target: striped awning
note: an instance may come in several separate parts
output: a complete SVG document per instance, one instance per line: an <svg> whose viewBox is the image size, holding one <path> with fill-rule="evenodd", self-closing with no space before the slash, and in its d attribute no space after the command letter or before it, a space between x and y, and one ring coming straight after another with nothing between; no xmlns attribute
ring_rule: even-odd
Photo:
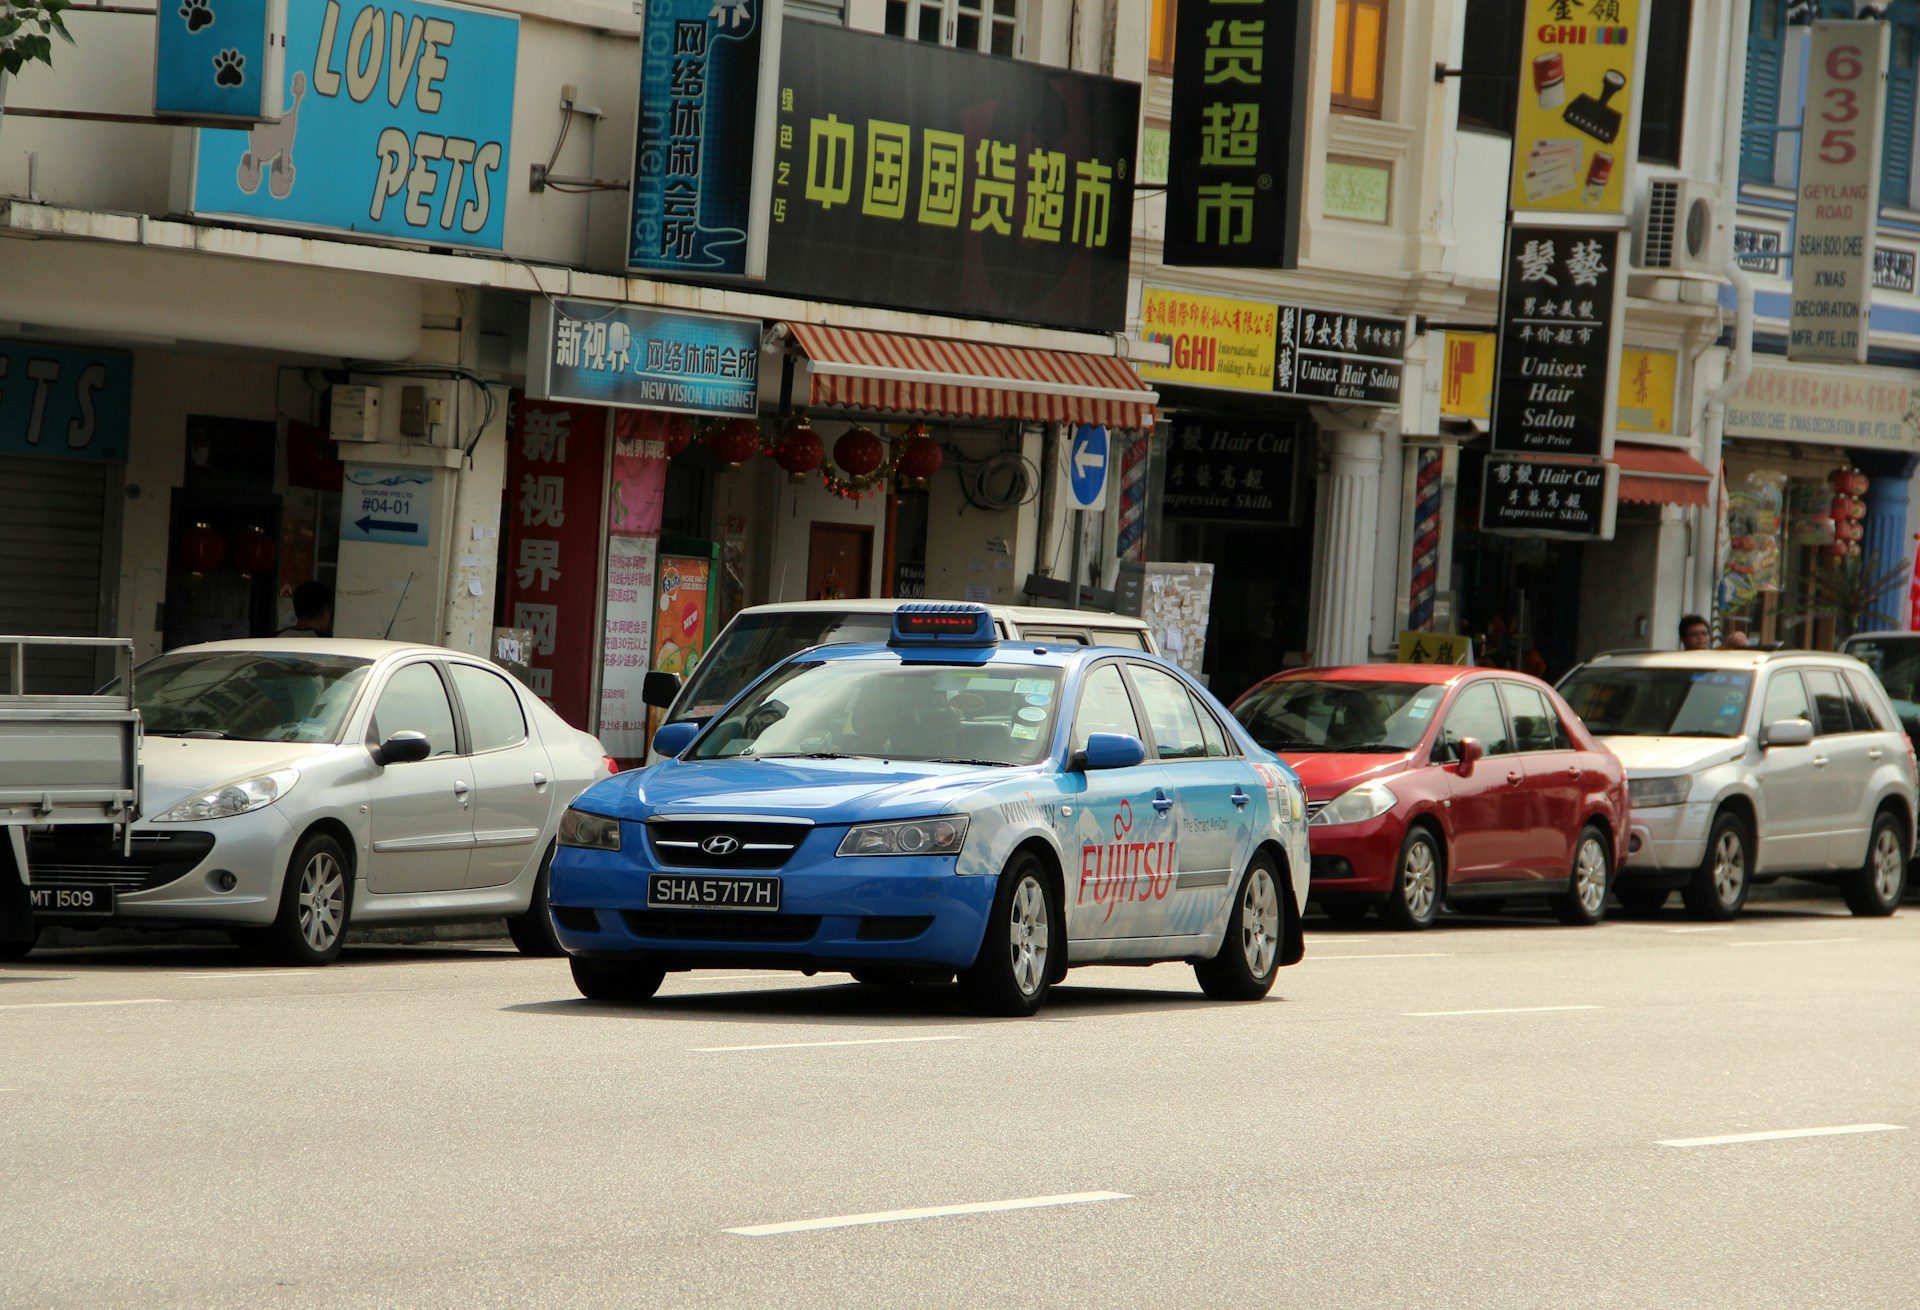
<svg viewBox="0 0 1920 1310"><path fill-rule="evenodd" d="M1682 450L1640 443L1617 442L1612 459L1620 468L1619 499L1623 503L1706 506L1711 475L1704 465Z"/></svg>
<svg viewBox="0 0 1920 1310"><path fill-rule="evenodd" d="M1017 419L1151 430L1158 398L1126 361L1113 357L905 335L792 322L787 325L811 364L810 405L891 414L986 419Z"/></svg>

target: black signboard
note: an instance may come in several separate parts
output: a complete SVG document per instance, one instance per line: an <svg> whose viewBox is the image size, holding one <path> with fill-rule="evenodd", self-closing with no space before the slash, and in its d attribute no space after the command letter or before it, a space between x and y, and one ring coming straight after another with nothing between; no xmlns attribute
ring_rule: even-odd
<svg viewBox="0 0 1920 1310"><path fill-rule="evenodd" d="M766 286L771 290L824 299L1093 330L1125 330L1140 90L1136 83L804 21L783 28Z"/></svg>
<svg viewBox="0 0 1920 1310"><path fill-rule="evenodd" d="M1916 256L1914 251L1877 246L1874 252L1873 285L1877 288L1912 294L1916 285Z"/></svg>
<svg viewBox="0 0 1920 1310"><path fill-rule="evenodd" d="M1279 525L1293 522L1299 437L1295 424L1193 420L1175 423L1168 449L1162 509L1165 516L1199 518L1218 522L1245 521Z"/></svg>
<svg viewBox="0 0 1920 1310"><path fill-rule="evenodd" d="M1623 279L1618 277L1625 233L1613 230L1545 225L1511 225L1503 281L1492 447L1503 452L1602 459L1611 454Z"/></svg>
<svg viewBox="0 0 1920 1310"><path fill-rule="evenodd" d="M1617 466L1597 461L1527 459L1490 454L1486 460L1482 486L1480 525L1484 532L1606 541L1613 538L1617 496Z"/></svg>
<svg viewBox="0 0 1920 1310"><path fill-rule="evenodd" d="M1405 321L1283 305L1279 309L1276 331L1275 392L1302 398L1388 406L1399 405L1407 326Z"/></svg>
<svg viewBox="0 0 1920 1310"><path fill-rule="evenodd" d="M1744 270L1775 274L1779 273L1782 251L1782 238L1778 231L1736 225L1734 236L1734 252L1738 263Z"/></svg>
<svg viewBox="0 0 1920 1310"><path fill-rule="evenodd" d="M1186 0L1177 7L1167 213L1163 262L1169 265L1292 269L1297 262L1305 136L1306 61L1312 46L1309 4L1299 0Z"/></svg>

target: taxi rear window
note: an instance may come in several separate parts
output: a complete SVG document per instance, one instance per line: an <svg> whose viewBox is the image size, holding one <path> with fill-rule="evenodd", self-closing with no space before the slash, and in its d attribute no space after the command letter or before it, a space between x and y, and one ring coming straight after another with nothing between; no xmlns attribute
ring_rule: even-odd
<svg viewBox="0 0 1920 1310"><path fill-rule="evenodd" d="M963 666L853 657L845 660L806 660L779 671L714 722L693 746L690 758L860 758L1014 766L1038 762L1051 747L1061 676L1059 668L1024 665Z"/></svg>

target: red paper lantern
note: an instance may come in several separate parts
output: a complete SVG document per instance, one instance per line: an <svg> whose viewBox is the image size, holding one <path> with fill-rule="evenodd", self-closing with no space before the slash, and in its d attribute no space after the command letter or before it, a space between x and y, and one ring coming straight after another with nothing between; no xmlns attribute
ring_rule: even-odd
<svg viewBox="0 0 1920 1310"><path fill-rule="evenodd" d="M1830 504L1829 515L1835 522L1845 522L1850 516L1851 498L1844 495L1839 495L1834 497Z"/></svg>
<svg viewBox="0 0 1920 1310"><path fill-rule="evenodd" d="M737 418L726 422L710 440L715 456L730 469L737 469L760 451L760 433L757 423L753 419Z"/></svg>
<svg viewBox="0 0 1920 1310"><path fill-rule="evenodd" d="M1846 495L1851 482L1849 469L1835 469L1829 473L1827 480L1830 487L1838 494Z"/></svg>
<svg viewBox="0 0 1920 1310"><path fill-rule="evenodd" d="M850 476L857 479L868 477L878 470L885 461L885 447L880 438L868 429L855 426L838 439L833 453L835 462Z"/></svg>
<svg viewBox="0 0 1920 1310"><path fill-rule="evenodd" d="M1824 547L1824 552L1830 560L1839 561L1846 559L1849 553L1849 544L1843 541L1836 541Z"/></svg>
<svg viewBox="0 0 1920 1310"><path fill-rule="evenodd" d="M1859 542L1855 541L1847 543L1846 547L1848 558L1853 559L1857 559L1861 557L1863 553L1863 548Z"/></svg>
<svg viewBox="0 0 1920 1310"><path fill-rule="evenodd" d="M218 568L225 558L228 549L225 540L205 522L197 522L181 535L177 555L178 563L190 573L199 574Z"/></svg>
<svg viewBox="0 0 1920 1310"><path fill-rule="evenodd" d="M820 468L825 458L822 442L804 415L797 415L788 422L779 445L774 450L773 457L778 465L787 472L791 481L797 483L803 481L808 473Z"/></svg>
<svg viewBox="0 0 1920 1310"><path fill-rule="evenodd" d="M662 427L662 440L667 458L677 457L687 449L693 438L693 423L689 416L682 414L667 415Z"/></svg>
<svg viewBox="0 0 1920 1310"><path fill-rule="evenodd" d="M1850 499L1848 509L1848 516L1850 520L1856 521L1863 520L1866 515L1866 507L1863 500L1857 499Z"/></svg>
<svg viewBox="0 0 1920 1310"><path fill-rule="evenodd" d="M277 554L275 544L265 531L255 525L240 532L234 542L234 560L236 568L243 576L252 577L266 573L273 567Z"/></svg>
<svg viewBox="0 0 1920 1310"><path fill-rule="evenodd" d="M908 433L897 463L897 471L902 481L916 488L924 488L943 466L943 454L938 444L922 426L915 425Z"/></svg>
<svg viewBox="0 0 1920 1310"><path fill-rule="evenodd" d="M1870 485L1870 480L1864 473L1854 469L1848 475L1849 483L1848 490L1853 497L1863 497L1868 492Z"/></svg>

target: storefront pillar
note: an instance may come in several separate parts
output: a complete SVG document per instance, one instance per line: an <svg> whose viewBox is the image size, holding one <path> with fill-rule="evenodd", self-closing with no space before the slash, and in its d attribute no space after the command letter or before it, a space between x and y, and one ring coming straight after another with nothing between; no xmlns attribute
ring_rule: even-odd
<svg viewBox="0 0 1920 1310"><path fill-rule="evenodd" d="M1920 459L1903 453L1879 452L1853 452L1857 466L1869 476L1862 546L1865 563L1864 576L1872 580L1909 566L1913 556L1907 527L1912 475ZM1904 595L1903 579L1892 583L1872 601L1871 609L1891 614L1899 612Z"/></svg>
<svg viewBox="0 0 1920 1310"><path fill-rule="evenodd" d="M1371 656L1371 622L1374 606L1373 588L1379 533L1379 501L1385 442L1381 429L1370 425L1354 426L1351 419L1317 408L1314 415L1328 441L1327 464L1319 476L1320 531L1315 550L1309 644L1312 661L1323 666L1365 663Z"/></svg>

